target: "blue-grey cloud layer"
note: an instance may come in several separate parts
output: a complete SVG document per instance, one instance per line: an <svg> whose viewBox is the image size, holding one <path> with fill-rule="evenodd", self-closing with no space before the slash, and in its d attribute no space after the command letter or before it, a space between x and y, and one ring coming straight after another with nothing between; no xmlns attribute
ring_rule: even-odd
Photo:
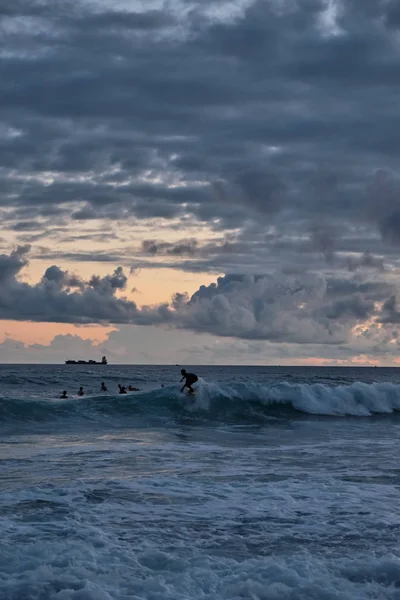
<svg viewBox="0 0 400 600"><path fill-rule="evenodd" d="M8 319L72 323L155 325L248 340L267 340L274 343L319 344L335 345L346 344L350 339L350 332L359 323L371 321L389 326L385 334L385 343L397 336L391 329L399 320L399 313L396 309L392 286L381 281L364 281L356 275L346 279L304 273L280 273L258 276L231 275L218 278L217 283L201 287L190 298L184 294L175 294L170 303L141 308L121 294L126 290L128 277L120 266L110 275L102 276L94 275L85 280L54 265L46 269L40 281L33 285L21 281L20 273L26 265L29 247L19 247L10 255L0 255L0 319Z"/></svg>
<svg viewBox="0 0 400 600"><path fill-rule="evenodd" d="M283 4L275 1L256 1L234 19L216 20L201 13L202 2L191 2L192 9L182 17L170 10L126 13L113 9L92 11L85 3L19 1L2 3L1 28L4 49L0 68L2 129L0 146L2 205L28 208L30 215L40 215L50 207L79 221L99 216L112 220L119 217L177 217L187 212L206 222L218 221L220 227L239 227L245 218L291 219L295 223L317 217L371 224L385 239L399 241L399 221L391 219L395 207L387 201L384 214L374 213L374 197L366 208L366 187L376 168L397 166L400 148L396 125L398 110L398 22L395 2L348 0L338 11L335 36L322 26L326 2L317 0ZM73 211L70 203L80 203Z"/></svg>
<svg viewBox="0 0 400 600"><path fill-rule="evenodd" d="M217 18L210 9L212 3L195 1L165 5L165 9L124 12L110 3L109 8L81 2L3 0L0 7L1 58L0 67L0 206L4 227L21 241L96 239L103 235L116 248L93 254L61 248L41 249L41 256L56 264L58 259L104 261L133 268L154 266L155 257L184 270L238 273L242 280L221 292L221 281L210 298L197 295L188 306L180 307L180 323L192 329L242 337L292 341L341 342L356 321L378 315L375 303L384 303L383 323L398 323L395 282L400 241L400 186L397 173L400 150L398 123L400 80L398 76L400 15L397 1L351 0L331 5L336 9L329 15L323 0L299 0L287 3L270 0L254 0L245 8ZM108 292L87 282L67 293L64 279L57 301L46 320L133 322L174 321L169 311L145 316L131 303ZM176 244L150 236L131 250L120 250L114 223L136 224L156 217L183 229ZM277 281L281 277L307 281L312 299L316 285L321 295L309 314L293 300L282 304ZM1 312L2 318L45 318L44 310L20 302ZM206 243L196 238L196 223L207 223L219 238ZM343 281L350 286L344 297L334 299L331 281ZM244 296L245 272L253 275L251 300ZM34 290L36 295L61 282L48 279ZM88 233L87 228L97 218L102 219L101 231ZM256 273L265 273L264 280L253 279ZM95 293L97 305L90 303Z"/></svg>

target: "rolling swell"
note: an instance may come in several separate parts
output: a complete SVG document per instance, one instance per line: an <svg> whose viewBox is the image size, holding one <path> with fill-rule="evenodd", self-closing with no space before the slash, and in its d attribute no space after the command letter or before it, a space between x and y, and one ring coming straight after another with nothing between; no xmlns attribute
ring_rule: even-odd
<svg viewBox="0 0 400 600"><path fill-rule="evenodd" d="M72 398L66 401L50 400L0 398L0 425L15 425L39 423L88 422L107 423L112 426L153 425L164 425L186 421L211 424L215 422L240 423L259 423L280 419L294 419L306 415L317 415L329 417L364 417L389 414L400 410L400 385L385 382L368 384L359 382L348 385L328 386L320 383L308 384L291 384L284 382L267 385L243 383L230 386L213 384L203 381L196 395L192 397L180 394L175 385L152 391L125 395L89 396L82 399Z"/></svg>

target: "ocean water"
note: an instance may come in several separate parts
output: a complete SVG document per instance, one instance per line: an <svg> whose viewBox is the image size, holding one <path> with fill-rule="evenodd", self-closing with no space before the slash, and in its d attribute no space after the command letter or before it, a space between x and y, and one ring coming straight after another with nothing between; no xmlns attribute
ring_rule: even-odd
<svg viewBox="0 0 400 600"><path fill-rule="evenodd" d="M400 599L400 413L400 373L397 369L193 367L200 379L196 397L179 394L179 367L60 366L0 366L0 600L187 600L315 600ZM142 391L120 396L116 394L117 384L134 385ZM110 393L99 393L101 380L106 382ZM81 399L75 393L81 384L87 394ZM68 400L58 399L63 389L69 392Z"/></svg>

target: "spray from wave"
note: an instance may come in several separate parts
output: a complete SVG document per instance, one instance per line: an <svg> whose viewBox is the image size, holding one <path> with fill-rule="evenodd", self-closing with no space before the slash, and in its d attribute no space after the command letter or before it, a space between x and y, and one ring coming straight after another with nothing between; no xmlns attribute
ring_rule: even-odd
<svg viewBox="0 0 400 600"><path fill-rule="evenodd" d="M329 386L322 384L291 384L284 382L271 385L248 384L220 385L203 381L194 397L182 393L174 386L147 392L129 394L121 396L88 396L83 399L73 398L68 400L0 399L0 424L11 425L34 423L60 423L65 421L107 423L113 426L168 424L185 420L210 424L217 422L253 423L281 419L295 419L307 415L316 415L329 417L362 417L389 414L400 410L400 385L389 383L378 383L368 384L359 382L348 385Z"/></svg>

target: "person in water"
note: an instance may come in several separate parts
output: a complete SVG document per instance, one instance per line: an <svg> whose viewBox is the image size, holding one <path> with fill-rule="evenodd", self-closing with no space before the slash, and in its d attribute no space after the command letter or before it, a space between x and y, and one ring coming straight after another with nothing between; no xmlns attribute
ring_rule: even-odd
<svg viewBox="0 0 400 600"><path fill-rule="evenodd" d="M140 389L132 386L133 385L129 385L128 387L128 391L140 391Z"/></svg>
<svg viewBox="0 0 400 600"><path fill-rule="evenodd" d="M60 398L61 399L66 399L68 398L67 393L67 392L68 391L64 390L61 395Z"/></svg>
<svg viewBox="0 0 400 600"><path fill-rule="evenodd" d="M118 384L119 392L119 394L125 394L127 393L126 390L125 386L123 386L120 384Z"/></svg>
<svg viewBox="0 0 400 600"><path fill-rule="evenodd" d="M187 387L190 393L194 393L194 389L193 389L192 385L198 381L198 379L197 375L193 373L189 373L184 369L182 369L181 372L182 376L181 381L185 380L185 382L183 386L180 391L181 391L182 393L186 386Z"/></svg>
<svg viewBox="0 0 400 600"><path fill-rule="evenodd" d="M104 382L102 382L101 385L101 391L103 392L107 392L108 390Z"/></svg>
<svg viewBox="0 0 400 600"><path fill-rule="evenodd" d="M84 391L82 385L79 389L78 393L77 391L78 396L82 396L84 395Z"/></svg>

